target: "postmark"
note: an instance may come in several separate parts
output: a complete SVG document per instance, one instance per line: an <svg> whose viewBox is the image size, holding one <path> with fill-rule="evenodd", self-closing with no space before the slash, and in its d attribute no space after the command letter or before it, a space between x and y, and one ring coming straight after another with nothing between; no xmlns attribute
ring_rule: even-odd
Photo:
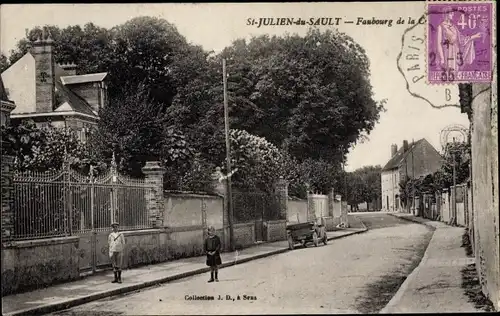
<svg viewBox="0 0 500 316"><path fill-rule="evenodd" d="M429 2L426 9L427 13L427 83L432 84L483 83L491 82L493 69L492 50L492 42L493 4L489 2Z"/></svg>
<svg viewBox="0 0 500 316"><path fill-rule="evenodd" d="M398 55L397 62L397 67L404 79L406 84L406 88L409 94L416 98L424 101L433 108L460 107L459 96L459 89L457 84L451 85L429 85L427 79L426 58L426 33L427 13L425 13L418 19L416 19L417 23L406 29L403 33L401 39L401 49Z"/></svg>

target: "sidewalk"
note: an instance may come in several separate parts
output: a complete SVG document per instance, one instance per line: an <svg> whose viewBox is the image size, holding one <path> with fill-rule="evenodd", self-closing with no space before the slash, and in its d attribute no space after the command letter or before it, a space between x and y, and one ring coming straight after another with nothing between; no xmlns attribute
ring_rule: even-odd
<svg viewBox="0 0 500 316"><path fill-rule="evenodd" d="M2 298L2 305L3 315L38 315L57 311L104 298L137 290L159 284L203 273L209 272L209 268L205 264L205 256L183 259L152 265L145 266L123 271L123 284L112 284L112 271L87 277L83 279L29 292L11 295ZM288 251L288 241L264 243L232 253L222 253L222 268L281 253ZM368 229L361 223L357 223L361 228L350 228L327 233L329 240L336 239L364 232Z"/></svg>
<svg viewBox="0 0 500 316"><path fill-rule="evenodd" d="M461 287L462 283L462 275L461 270L468 265L474 263L476 259L467 257L465 250L461 245L465 228L449 226L441 222L433 221L414 216L410 214L396 213L387 213L393 216L423 224L435 230L427 249L418 267L409 275L396 294L380 313L424 313L447 312L482 312L471 303L465 294L465 290Z"/></svg>

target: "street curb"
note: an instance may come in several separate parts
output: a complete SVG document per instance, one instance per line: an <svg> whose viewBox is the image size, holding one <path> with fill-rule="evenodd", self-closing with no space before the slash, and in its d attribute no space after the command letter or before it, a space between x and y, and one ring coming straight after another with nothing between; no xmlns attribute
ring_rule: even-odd
<svg viewBox="0 0 500 316"><path fill-rule="evenodd" d="M409 218L399 217L395 215L390 214L391 216L399 218L415 223L421 224L427 227L432 228L432 236L427 246L424 254L422 258L418 264L408 276L405 280L401 285L396 293L391 299L387 305L381 310L377 313L381 314L394 313L399 313L394 311L389 312L389 310L398 304L401 300L404 294L408 288L411 282L415 280L422 265L429 257L429 246L432 242L434 238L434 233L437 228L431 225L415 221Z"/></svg>
<svg viewBox="0 0 500 316"><path fill-rule="evenodd" d="M205 267L155 280L111 290L103 291L86 296L72 299L67 301L47 305L28 309L21 310L2 314L5 316L13 316L36 315L45 314L63 310L80 305L105 298L139 290L161 284L189 277L200 274L206 273L210 271L210 267ZM220 269L275 255L291 251L287 248L286 248L276 250L245 258L234 261L223 263L220 267ZM365 232L368 230L362 222L365 230L356 231L340 236L329 237L328 240L340 239L349 236Z"/></svg>
<svg viewBox="0 0 500 316"><path fill-rule="evenodd" d="M424 222L420 222L413 219L414 218L402 217L389 213L387 213L387 214L400 219L423 225L432 229L433 230L434 230L437 228L434 226Z"/></svg>

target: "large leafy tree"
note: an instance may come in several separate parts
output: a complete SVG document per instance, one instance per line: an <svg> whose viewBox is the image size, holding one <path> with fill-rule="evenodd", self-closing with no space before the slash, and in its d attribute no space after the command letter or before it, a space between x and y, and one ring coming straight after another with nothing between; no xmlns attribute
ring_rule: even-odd
<svg viewBox="0 0 500 316"><path fill-rule="evenodd" d="M111 157L114 151L118 161L119 170L134 176L142 176L142 169L146 161L160 160L168 167L175 167L185 169L187 163L195 153L185 139L184 135L165 124L166 120L163 112L161 103L150 101L149 93L145 85L140 85L137 90L131 91L120 98L113 99L109 106L102 111L97 134L94 139L101 154L106 157Z"/></svg>
<svg viewBox="0 0 500 316"><path fill-rule="evenodd" d="M49 33L54 42L54 49L55 61L59 63L68 62L73 62L77 64L77 71L81 73L87 73L107 70L113 58L112 49L111 33L107 29L99 27L91 23L87 23L82 27L78 25L70 26L62 29L53 25L38 26L28 31L27 32L27 37L20 40L17 44L16 48L10 52L9 59L12 65L25 54L27 53L31 42L42 36L44 31L47 36Z"/></svg>
<svg viewBox="0 0 500 316"><path fill-rule="evenodd" d="M263 137L277 146L285 149L300 161L310 158L340 162L348 150L349 146L373 129L383 108L383 102L377 102L373 99L369 76L369 63L363 49L346 35L335 31L320 32L312 29L306 36L301 37L297 35L280 37L263 36L252 38L249 42L238 40L216 57L209 59L210 66L203 71L201 82L195 81L185 89L182 98L191 102L182 104L182 108L177 108L175 121L181 126L183 121L194 125L193 134L199 129L214 130L223 130L222 119L222 87L221 58L227 58L228 80L228 99L230 108L231 126L238 129L244 129L257 136ZM205 86L202 82L210 83Z"/></svg>
<svg viewBox="0 0 500 316"><path fill-rule="evenodd" d="M230 130L230 137L232 150L231 153L231 163L234 174L231 176L236 187L243 189L258 189L269 192L272 190L273 186L280 176L284 176L285 170L283 170L283 161L284 157L278 148L263 138L255 136L243 130ZM222 170L225 170L224 165Z"/></svg>
<svg viewBox="0 0 500 316"><path fill-rule="evenodd" d="M78 25L69 26L62 29L56 26L48 25L27 31L27 37L19 41L15 50L11 51L10 62L14 63L28 51L29 42L35 40L42 35L43 29L52 36L55 42L54 54L56 62L76 62L78 73L109 72L109 88L110 98L120 97L127 91L136 89L139 84L145 84L150 93L152 99L165 107L169 106L175 94L179 84L185 81L185 77L191 75L196 66L192 67L190 73L184 66L187 60L197 60L196 56L204 54L201 48L189 44L186 40L178 31L175 26L163 19L151 17L137 17L110 29L103 28L91 23L87 23L82 27Z"/></svg>

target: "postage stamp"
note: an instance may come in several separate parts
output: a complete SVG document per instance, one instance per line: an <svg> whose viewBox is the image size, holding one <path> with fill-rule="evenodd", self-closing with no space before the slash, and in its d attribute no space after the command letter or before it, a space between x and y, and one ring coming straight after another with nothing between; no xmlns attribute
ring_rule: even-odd
<svg viewBox="0 0 500 316"><path fill-rule="evenodd" d="M445 84L468 83L490 82L492 78L492 36L493 4L488 2L429 2L427 6L428 17L427 22L427 78L429 84Z"/></svg>

